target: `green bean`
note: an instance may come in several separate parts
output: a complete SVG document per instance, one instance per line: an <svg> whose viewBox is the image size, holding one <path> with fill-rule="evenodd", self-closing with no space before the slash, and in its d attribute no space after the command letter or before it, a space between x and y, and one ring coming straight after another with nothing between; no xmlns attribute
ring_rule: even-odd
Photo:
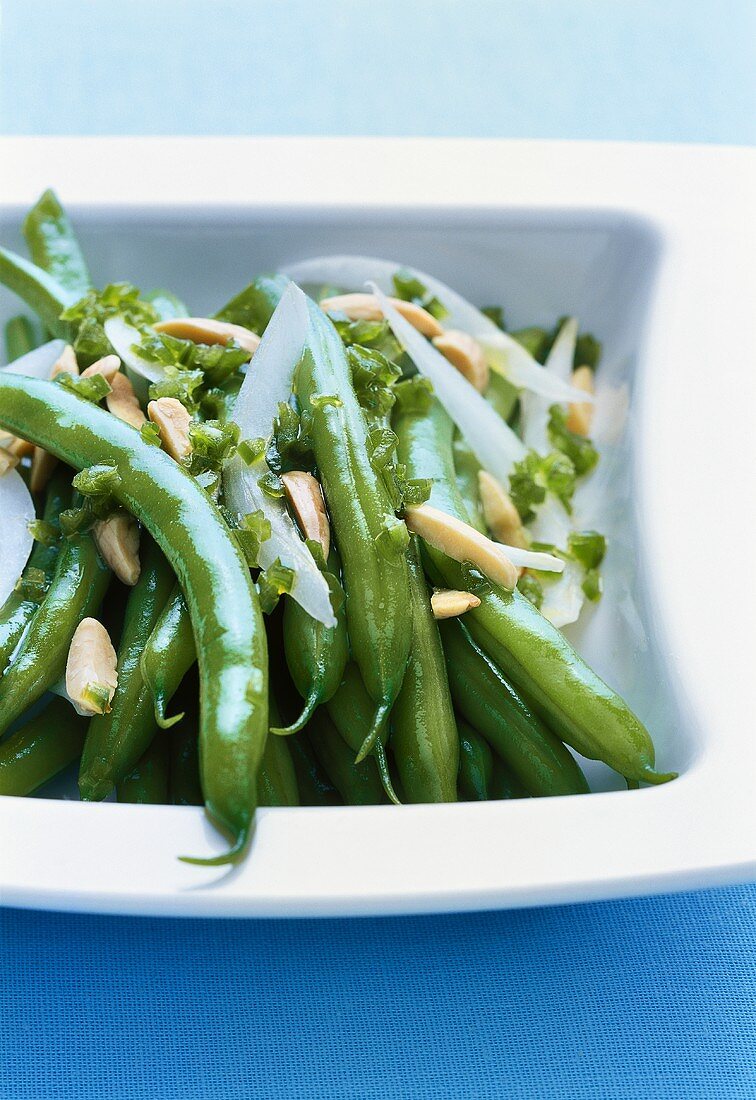
<svg viewBox="0 0 756 1100"><path fill-rule="evenodd" d="M101 463L116 467L119 479L112 492L115 499L144 523L171 562L183 590L192 619L199 661L202 705L200 751L205 806L212 820L232 837L232 850L209 861L213 866L240 858L248 845L256 800L256 778L268 727L267 702L267 649L260 605L246 564L220 513L191 475L165 452L144 442L136 429L58 385L1 372L0 377L0 426L23 436L79 469Z"/></svg>
<svg viewBox="0 0 756 1100"><path fill-rule="evenodd" d="M168 735L170 739L170 800L172 804L198 806L202 805L202 792L200 779L197 724L186 716Z"/></svg>
<svg viewBox="0 0 756 1100"><path fill-rule="evenodd" d="M129 594L118 651L118 682L110 712L94 716L90 723L79 772L79 790L83 800L101 800L134 769L154 737L156 729L152 696L143 679L140 669L140 658L147 641L172 589L174 578L172 571L162 552L150 537L142 537L140 578Z"/></svg>
<svg viewBox="0 0 756 1100"><path fill-rule="evenodd" d="M417 544L413 537L408 554L412 616L412 637L410 659L402 688L392 713L391 747L403 790L409 802L450 802L457 800L457 775L459 763L459 738L452 705L439 631L430 606L430 597Z"/></svg>
<svg viewBox="0 0 756 1100"><path fill-rule="evenodd" d="M571 646L565 637L517 590L511 593L489 584L479 589L480 605L467 613L466 622L474 639L559 737L585 757L603 760L623 776L655 784L673 779L676 773L654 772L654 745L647 730L622 699L593 672ZM398 457L407 466L408 477L428 477L432 484L430 504L464 521L470 521L456 486L452 456L453 425L444 410L434 401L426 412L401 405L393 421L399 438ZM448 588L463 589L470 583L462 566L426 545L424 555L440 579Z"/></svg>
<svg viewBox="0 0 756 1100"><path fill-rule="evenodd" d="M321 766L304 731L302 731L289 738L287 742L295 772L300 804L304 806L318 806L337 805L342 803L342 799Z"/></svg>
<svg viewBox="0 0 756 1100"><path fill-rule="evenodd" d="M76 760L82 751L87 723L79 717L67 701L55 697L41 712L30 719L0 746L0 795L24 796L32 793Z"/></svg>
<svg viewBox="0 0 756 1100"><path fill-rule="evenodd" d="M283 617L283 640L287 665L295 685L305 704L299 716L284 729L272 731L276 733L293 734L305 726L317 707L332 698L340 685L349 655L349 644L343 602L337 613L336 627L327 627L312 617L293 599L287 597ZM338 578L340 574L340 563L335 549L331 549L328 561L328 571Z"/></svg>
<svg viewBox="0 0 756 1100"><path fill-rule="evenodd" d="M334 786L347 805L375 805L384 801L384 793L375 760L369 757L356 765L353 752L347 745L334 725L325 708L319 708L308 725L307 736L317 758Z"/></svg>
<svg viewBox="0 0 756 1100"><path fill-rule="evenodd" d="M465 719L488 740L492 747L531 794L539 796L582 793L588 791L587 782L576 762L564 745L556 738L525 704L502 673L473 641L464 625L457 620L449 619L439 624L446 657L450 685L455 706Z"/></svg>
<svg viewBox="0 0 756 1100"><path fill-rule="evenodd" d="M494 762L493 774L489 789L489 798L493 800L509 800L529 797L527 789L506 766L498 757Z"/></svg>
<svg viewBox="0 0 756 1100"><path fill-rule="evenodd" d="M32 323L29 318L24 315L19 315L10 319L5 326L5 335L6 357L9 364L31 351L39 344Z"/></svg>
<svg viewBox="0 0 756 1100"><path fill-rule="evenodd" d="M490 790L494 774L494 759L492 750L487 741L467 723L458 718L457 722L459 731L460 749L460 757L458 781L459 787L459 800L464 801L484 801L490 798Z"/></svg>
<svg viewBox="0 0 756 1100"><path fill-rule="evenodd" d="M23 225L23 231L32 260L37 266L50 274L59 284L74 295L76 300L83 297L92 286L85 260L68 217L53 190L46 190L27 215Z"/></svg>
<svg viewBox="0 0 756 1100"><path fill-rule="evenodd" d="M63 677L71 641L76 628L83 619L97 613L110 581L110 570L102 563L91 535L85 533L75 535L63 541L49 589L41 605L32 618L28 629L12 661L0 679L0 736L30 706Z"/></svg>
<svg viewBox="0 0 756 1100"><path fill-rule="evenodd" d="M0 283L18 295L38 316L45 327L55 336L64 339L70 339L71 329L69 324L60 320L61 313L76 301L80 296L64 287L54 278L41 268L9 250L0 247Z"/></svg>
<svg viewBox="0 0 756 1100"><path fill-rule="evenodd" d="M139 759L133 770L119 782L116 788L117 801L121 803L166 805L169 800L169 745L168 738L158 734Z"/></svg>
<svg viewBox="0 0 756 1100"><path fill-rule="evenodd" d="M156 724L163 729L169 729L183 717L180 713L170 718L166 718L166 709L186 673L197 659L191 620L180 586L176 585L173 590L145 643L140 663L142 678L152 697Z"/></svg>
<svg viewBox="0 0 756 1100"><path fill-rule="evenodd" d="M457 433L454 440L453 447L454 465L457 488L463 503L468 520L475 528L483 533L487 532L480 494L478 476L481 466L471 449L462 436Z"/></svg>
<svg viewBox="0 0 756 1100"><path fill-rule="evenodd" d="M325 706L329 716L345 743L356 752L364 742L365 734L373 720L374 708L357 666L353 661L346 666L343 678L338 690ZM385 791L391 801L398 805L399 800L393 788L385 751L385 747L389 734L388 727L382 727L373 750L374 762ZM358 762L358 766L370 762L368 757Z"/></svg>
<svg viewBox="0 0 756 1100"><path fill-rule="evenodd" d="M287 742L279 737L268 736L258 776L257 785L258 805L267 807L280 806L292 806L300 804L295 770ZM269 712L271 723L280 724L280 714L275 697L271 694L269 701Z"/></svg>
<svg viewBox="0 0 756 1100"><path fill-rule="evenodd" d="M0 610L0 674L4 671L12 655L39 606L39 602L43 597L41 589L49 585L58 556L59 542L48 544L36 540L22 577L21 588L10 595ZM45 523L57 526L61 511L68 505L71 496L70 471L59 469L54 472L48 487L42 518ZM25 580L31 591L30 581L38 578L41 582L39 599L34 598L24 585Z"/></svg>
<svg viewBox="0 0 756 1100"><path fill-rule="evenodd" d="M346 617L352 651L376 710L357 759L362 759L370 750L384 727L405 675L411 634L408 569L405 555L407 530L395 517L388 493L370 461L366 421L354 392L348 360L337 330L317 306L310 301L310 339L297 373L297 390L302 406L311 408L313 448L342 560L346 595Z"/></svg>

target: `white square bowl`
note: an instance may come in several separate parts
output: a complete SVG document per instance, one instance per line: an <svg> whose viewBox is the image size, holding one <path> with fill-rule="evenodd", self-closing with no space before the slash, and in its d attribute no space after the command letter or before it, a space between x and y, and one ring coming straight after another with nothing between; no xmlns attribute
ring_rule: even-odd
<svg viewBox="0 0 756 1100"><path fill-rule="evenodd" d="M1 140L0 240L16 246L21 214L45 187L54 186L73 213L97 282L130 279L143 286L169 285L199 311L215 307L259 271L316 253L356 251L397 259L435 273L476 301L502 303L515 327L573 312L606 346L599 378L604 395L628 392L631 412L607 459L606 509L599 525L611 535L604 599L574 634L576 644L600 673L623 693L652 729L661 767L679 769L681 778L665 786L629 792L601 765L588 766L592 796L441 806L270 809L260 811L252 852L243 866L226 872L187 866L175 858L222 847L200 809L80 803L62 798L0 799L0 901L16 906L165 915L289 916L428 912L558 903L742 881L756 876L756 740L752 710L754 586L748 559L754 536L752 433L755 367L749 354L755 292L754 156L745 150L581 143L336 139L7 139ZM19 307L9 294L0 295L3 319Z"/></svg>

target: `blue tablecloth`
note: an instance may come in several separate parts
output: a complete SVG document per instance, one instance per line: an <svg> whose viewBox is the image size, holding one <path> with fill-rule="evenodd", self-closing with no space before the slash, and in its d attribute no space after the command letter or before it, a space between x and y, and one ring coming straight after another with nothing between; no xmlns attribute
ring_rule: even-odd
<svg viewBox="0 0 756 1100"><path fill-rule="evenodd" d="M673 897L484 915L326 922L186 922L5 912L0 918L0 1096L4 1098L202 1098L601 1097L749 1098L756 1095L756 888L746 887ZM756 135L753 47L756 7L751 0L488 0L370 0L358 1L135 0L120 5L84 0L6 0L3 9L2 128L5 133L365 133L668 140L749 143Z"/></svg>

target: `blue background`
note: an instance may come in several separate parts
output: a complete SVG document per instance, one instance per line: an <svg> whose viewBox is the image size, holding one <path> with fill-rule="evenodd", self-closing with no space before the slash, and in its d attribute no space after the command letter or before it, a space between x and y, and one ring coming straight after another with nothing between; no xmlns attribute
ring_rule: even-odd
<svg viewBox="0 0 756 1100"><path fill-rule="evenodd" d="M5 912L0 918L0 1095L4 1098L283 1097L745 1097L756 1097L756 886L669 897L506 913L426 918L278 923L125 919ZM747 144L756 138L755 5L751 0L520 0L350 0L276 2L131 0L127 3L6 0L2 11L1 129L12 134L198 133L400 134L692 141Z"/></svg>

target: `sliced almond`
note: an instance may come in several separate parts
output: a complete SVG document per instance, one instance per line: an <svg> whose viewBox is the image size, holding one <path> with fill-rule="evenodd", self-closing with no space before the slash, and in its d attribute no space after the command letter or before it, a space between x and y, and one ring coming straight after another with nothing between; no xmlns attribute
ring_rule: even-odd
<svg viewBox="0 0 756 1100"><path fill-rule="evenodd" d="M351 320L379 321L383 319L383 312L377 297L369 293L353 293L326 298L320 301L320 307L327 312L342 312ZM443 330L438 321L426 310L414 303L395 298L389 297L389 301L410 324L425 336L434 337L441 335Z"/></svg>
<svg viewBox="0 0 756 1100"><path fill-rule="evenodd" d="M405 510L405 520L408 528L434 547L458 562L470 562L492 581L509 590L515 589L519 572L502 550L491 540L471 526L429 505L422 504Z"/></svg>
<svg viewBox="0 0 756 1100"><path fill-rule="evenodd" d="M527 548L528 543L519 514L509 495L500 482L487 471L480 470L478 474L478 485L486 524L496 540L523 549Z"/></svg>
<svg viewBox="0 0 756 1100"><path fill-rule="evenodd" d="M30 481L30 488L33 493L40 492L46 488L50 478L58 463L57 458L39 446L35 446L32 457Z"/></svg>
<svg viewBox="0 0 756 1100"><path fill-rule="evenodd" d="M132 384L125 374L118 372L110 379L111 391L106 397L106 406L112 414L127 423L138 429L146 422L146 418L142 410Z"/></svg>
<svg viewBox="0 0 756 1100"><path fill-rule="evenodd" d="M139 529L135 519L126 513L116 512L107 518L96 522L93 526L93 534L98 548L103 559L120 581L126 585L133 586L138 582L140 572L139 546L140 542Z"/></svg>
<svg viewBox="0 0 756 1100"><path fill-rule="evenodd" d="M122 362L116 354L111 354L103 357L92 364L83 371L81 376L85 378L91 377L97 375L102 375L110 384L115 374L119 371Z"/></svg>
<svg viewBox="0 0 756 1100"><path fill-rule="evenodd" d="M253 356L260 342L260 337L248 329L238 325L207 318L174 318L159 322L153 326L156 331L200 344L213 345L219 344L226 345L233 339Z"/></svg>
<svg viewBox="0 0 756 1100"><path fill-rule="evenodd" d="M311 539L320 543L323 549L324 558L328 558L330 546L330 527L321 487L317 479L307 472L299 471L292 471L281 476L285 491L300 528L306 539Z"/></svg>
<svg viewBox="0 0 756 1100"><path fill-rule="evenodd" d="M589 436L595 407L593 403L576 402L569 405L566 424L569 430L584 437ZM592 369L586 365L581 365L573 372L571 381L573 386L589 394L594 394L594 378Z"/></svg>
<svg viewBox="0 0 756 1100"><path fill-rule="evenodd" d="M480 599L472 593L458 590L440 590L433 593L431 597L431 606L434 617L438 620L459 616L471 609L480 605Z"/></svg>
<svg viewBox="0 0 756 1100"><path fill-rule="evenodd" d="M164 397L149 402L147 410L149 419L157 426L164 450L179 462L188 455L191 449L189 437L189 429L191 418L188 412L181 402L174 398Z"/></svg>
<svg viewBox="0 0 756 1100"><path fill-rule="evenodd" d="M90 716L108 712L118 683L116 654L107 631L99 621L93 618L84 618L74 633L69 650L66 667L66 690L78 714Z"/></svg>
<svg viewBox="0 0 756 1100"><path fill-rule="evenodd" d="M51 370L50 379L53 379L62 373L68 373L77 376L79 375L79 368L76 355L72 346L67 343L58 359L54 364Z"/></svg>
<svg viewBox="0 0 756 1100"><path fill-rule="evenodd" d="M0 448L0 477L10 470L16 467L19 462L19 458L4 448Z"/></svg>
<svg viewBox="0 0 756 1100"><path fill-rule="evenodd" d="M456 330L446 330L440 335L433 338L433 344L456 369L481 393L488 388L490 372L482 346L467 333Z"/></svg>
<svg viewBox="0 0 756 1100"><path fill-rule="evenodd" d="M14 457L20 460L33 454L35 445L26 440L8 433L0 435L0 446Z"/></svg>

